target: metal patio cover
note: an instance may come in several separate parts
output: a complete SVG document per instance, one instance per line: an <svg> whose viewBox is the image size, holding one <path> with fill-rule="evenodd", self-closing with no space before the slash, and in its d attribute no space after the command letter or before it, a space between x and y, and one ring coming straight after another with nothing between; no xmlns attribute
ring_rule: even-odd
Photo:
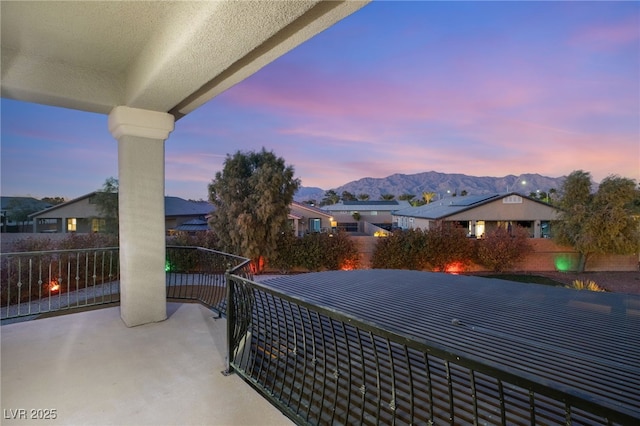
<svg viewBox="0 0 640 426"><path fill-rule="evenodd" d="M368 2L280 1L188 1L100 1L96 2L22 1L1 1L1 95L6 98L105 114L120 105L172 114L179 119L298 45L364 6Z"/></svg>

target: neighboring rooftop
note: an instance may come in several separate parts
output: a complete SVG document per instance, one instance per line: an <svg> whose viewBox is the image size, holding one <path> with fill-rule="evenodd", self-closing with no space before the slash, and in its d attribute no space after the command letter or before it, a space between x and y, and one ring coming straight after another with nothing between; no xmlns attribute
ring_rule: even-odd
<svg viewBox="0 0 640 426"><path fill-rule="evenodd" d="M421 206L407 208L394 211L394 215L399 216L406 216L430 219L441 219L463 211L467 210L501 199L509 197L519 197L537 203L547 205L541 201L515 192L509 193L473 195L454 197L450 197L432 202Z"/></svg>
<svg viewBox="0 0 640 426"><path fill-rule="evenodd" d="M519 375L584 398L594 403L614 408L640 420L640 295L599 293L533 284L517 283L503 280L414 271L382 270L358 270L325 272L290 276L268 280L262 283L296 299L323 307L330 311L444 350L502 371Z"/></svg>
<svg viewBox="0 0 640 426"><path fill-rule="evenodd" d="M327 205L321 207L325 210L330 211L351 211L355 210L362 211L369 211L373 210L380 211L388 211L406 208L412 206L408 201L400 200L377 200L375 201L341 201L335 204Z"/></svg>

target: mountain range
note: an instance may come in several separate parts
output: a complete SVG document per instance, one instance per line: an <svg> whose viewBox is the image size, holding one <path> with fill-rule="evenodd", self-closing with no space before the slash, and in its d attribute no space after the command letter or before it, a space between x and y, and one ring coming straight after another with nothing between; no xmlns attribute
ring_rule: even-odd
<svg viewBox="0 0 640 426"><path fill-rule="evenodd" d="M336 188L330 188L340 196L344 190L356 195L361 194L368 194L371 200L378 200L384 194L391 194L397 197L403 194L412 194L419 198L423 192L434 192L441 198L455 193L459 195L463 190L469 195L506 192L513 191L527 194L538 191L548 192L551 188L559 189L565 177L554 178L535 174L509 175L501 177L479 177L460 174L449 174L430 171L416 174L394 174L384 178L374 178L368 177L347 183ZM319 203L324 197L326 190L318 187L300 187L294 198L297 201L315 200Z"/></svg>

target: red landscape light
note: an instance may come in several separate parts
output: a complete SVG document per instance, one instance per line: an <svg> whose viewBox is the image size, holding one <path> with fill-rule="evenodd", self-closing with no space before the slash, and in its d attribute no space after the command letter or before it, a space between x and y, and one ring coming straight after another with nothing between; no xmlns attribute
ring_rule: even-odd
<svg viewBox="0 0 640 426"><path fill-rule="evenodd" d="M447 273L454 274L458 274L464 272L464 265L460 262L453 262L455 263L448 264L445 268L445 272Z"/></svg>

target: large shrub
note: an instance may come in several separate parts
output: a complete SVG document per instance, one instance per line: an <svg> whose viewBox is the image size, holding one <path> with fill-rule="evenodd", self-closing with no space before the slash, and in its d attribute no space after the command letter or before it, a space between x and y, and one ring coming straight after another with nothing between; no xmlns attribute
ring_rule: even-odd
<svg viewBox="0 0 640 426"><path fill-rule="evenodd" d="M268 266L270 269L274 269L281 273L287 273L292 271L299 263L298 259L299 245L298 239L294 234L292 230L287 232L282 232L277 242L275 255L268 259Z"/></svg>
<svg viewBox="0 0 640 426"><path fill-rule="evenodd" d="M472 261L474 253L474 244L467 236L466 230L450 223L444 223L440 225L430 229L425 233L426 241L426 259L431 268L436 271L448 271L454 264L457 271L465 270Z"/></svg>
<svg viewBox="0 0 640 426"><path fill-rule="evenodd" d="M15 242L13 248L14 252L45 252L29 256L28 260L19 256L3 258L0 266L1 302L4 306L9 303L24 302L79 289L110 281L116 278L119 263L118 252L98 250L82 250L118 247L118 236L107 234L76 234L72 233L57 241L50 238L29 237ZM70 252L49 253L56 250L74 250Z"/></svg>
<svg viewBox="0 0 640 426"><path fill-rule="evenodd" d="M529 240L528 234L526 230L520 227L515 227L510 231L504 228L500 227L489 231L482 240L478 241L477 256L478 262L493 271L497 272L501 272L512 269L516 263L524 259L525 256L530 253L532 249Z"/></svg>
<svg viewBox="0 0 640 426"><path fill-rule="evenodd" d="M216 250L220 249L219 239L215 233L209 230L210 231L202 231L191 234L184 232L178 232L167 240L167 244L175 246L201 247Z"/></svg>
<svg viewBox="0 0 640 426"><path fill-rule="evenodd" d="M428 262L426 254L427 240L425 233L419 229L413 229L411 230L398 230L389 236L378 240L371 259L372 267L378 269L405 269L422 270L427 266Z"/></svg>
<svg viewBox="0 0 640 426"><path fill-rule="evenodd" d="M348 236L345 232L339 232L334 234L320 234L323 235L329 235L326 237L326 248L324 258L324 268L329 270L350 269L357 269L359 265L359 253L358 248L354 240Z"/></svg>
<svg viewBox="0 0 640 426"><path fill-rule="evenodd" d="M342 231L334 234L318 233L311 233L299 238L290 233L282 233L278 241L276 255L268 260L268 267L285 273L297 268L312 271L349 269L356 269L359 265L359 254L355 241Z"/></svg>
<svg viewBox="0 0 640 426"><path fill-rule="evenodd" d="M395 231L392 235L386 238L381 238L377 243L372 256L372 268L423 270L428 269L438 271L446 271L455 263L457 271L467 267L473 258L474 248L473 242L468 239L465 230L452 224L443 224L426 231L416 229Z"/></svg>

